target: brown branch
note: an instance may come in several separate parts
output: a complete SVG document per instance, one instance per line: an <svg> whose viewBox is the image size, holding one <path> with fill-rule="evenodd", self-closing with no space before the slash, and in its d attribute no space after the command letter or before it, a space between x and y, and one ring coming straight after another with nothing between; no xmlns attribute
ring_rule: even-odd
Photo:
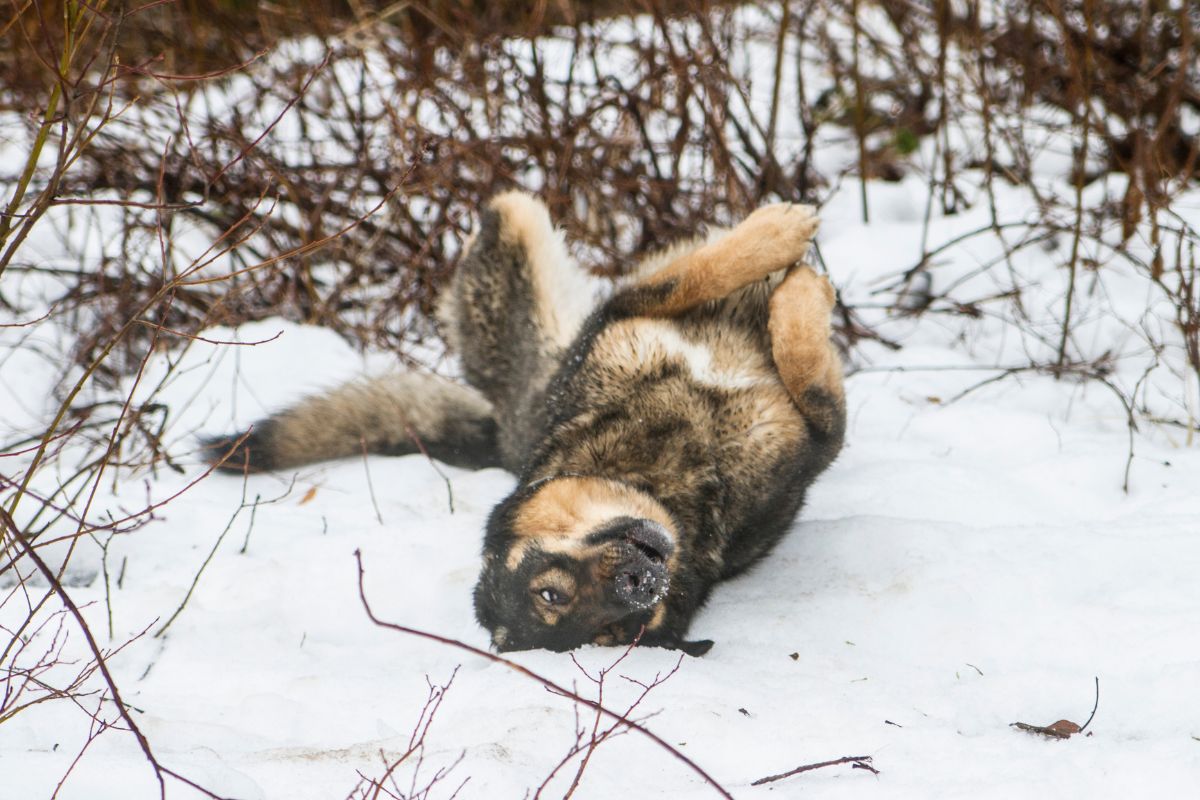
<svg viewBox="0 0 1200 800"><path fill-rule="evenodd" d="M360 435L360 443L363 463L369 494L378 523L382 526L384 523L380 509L378 505L371 475L369 461L369 453L365 435Z"/></svg>
<svg viewBox="0 0 1200 800"><path fill-rule="evenodd" d="M1094 677L1095 685L1095 697L1094 706L1086 722L1081 726L1080 731L1081 732L1085 731L1094 718L1098 708L1099 696L1099 683L1098 676Z"/></svg>
<svg viewBox="0 0 1200 800"><path fill-rule="evenodd" d="M425 639L467 652L494 663L500 664L562 696L587 707L642 735L667 752L697 775L718 794L728 800L733 800L732 795L702 768L682 752L648 729L634 721L570 690L512 660L453 638L395 623L386 622L377 617L369 604L365 592L364 580L365 576L361 551L356 549L354 553L357 565L359 596L368 618L377 626Z"/></svg>
<svg viewBox="0 0 1200 800"><path fill-rule="evenodd" d="M274 335L266 339L248 342L225 340L216 340L178 330L147 320L136 320L139 324L162 333L194 341L199 341L215 345L222 345L252 347L274 341L283 335L282 329Z"/></svg>
<svg viewBox="0 0 1200 800"><path fill-rule="evenodd" d="M875 774L879 774L878 770L870 766L872 756L850 756L826 761L800 766L786 772L762 778L752 782L752 787L781 780L803 772L843 764L851 764L855 768L868 770Z"/></svg>
<svg viewBox="0 0 1200 800"><path fill-rule="evenodd" d="M447 488L449 513L453 515L455 511L453 489L449 478L442 470L437 463L430 455L424 444L411 426L406 423L405 430L433 469L443 480Z"/></svg>
<svg viewBox="0 0 1200 800"><path fill-rule="evenodd" d="M77 623L116 706L120 716L136 739L142 751L155 773L162 800L166 799L166 784L163 776L167 775L193 788L213 800L230 800L218 795L189 779L165 767L157 760L146 737L131 716L114 679L107 665L106 660L81 612L63 586L57 573L42 559L8 512L0 506L0 520L11 536L22 548Z"/></svg>

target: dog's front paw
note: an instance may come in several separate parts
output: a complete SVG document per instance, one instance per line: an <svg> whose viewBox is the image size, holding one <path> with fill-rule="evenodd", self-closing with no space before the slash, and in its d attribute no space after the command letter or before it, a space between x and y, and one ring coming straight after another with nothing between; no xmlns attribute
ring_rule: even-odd
<svg viewBox="0 0 1200 800"><path fill-rule="evenodd" d="M752 245L755 253L767 263L772 270L784 268L803 259L818 229L820 221L813 206L787 203L778 203L758 208L733 230L733 234L744 239L747 245Z"/></svg>
<svg viewBox="0 0 1200 800"><path fill-rule="evenodd" d="M797 306L805 304L827 312L833 309L836 299L835 291L827 276L817 274L811 266L802 264L795 267L788 273L787 279L774 291L781 296L780 300Z"/></svg>
<svg viewBox="0 0 1200 800"><path fill-rule="evenodd" d="M639 641L640 646L657 647L667 649L678 650L690 656L697 657L703 656L711 650L714 645L713 640L700 640L688 641L676 634L668 634L652 631L645 631Z"/></svg>
<svg viewBox="0 0 1200 800"><path fill-rule="evenodd" d="M713 640L698 640L696 641L683 641L678 643L675 648L693 657L701 657L708 653L714 645Z"/></svg>

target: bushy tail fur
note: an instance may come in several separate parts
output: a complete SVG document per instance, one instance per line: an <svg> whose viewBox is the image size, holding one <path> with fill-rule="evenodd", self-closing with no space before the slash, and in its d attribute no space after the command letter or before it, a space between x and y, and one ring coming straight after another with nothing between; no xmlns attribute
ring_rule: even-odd
<svg viewBox="0 0 1200 800"><path fill-rule="evenodd" d="M473 468L497 466L496 426L490 403L474 390L435 375L419 373L397 373L348 383L328 393L309 397L294 406L258 422L245 434L208 439L205 443L207 459L226 472L278 470L366 452L399 455L422 452L452 465Z"/></svg>
<svg viewBox="0 0 1200 800"><path fill-rule="evenodd" d="M562 355L596 301L594 289L585 273L573 263L542 202L517 191L493 197L481 214L480 225L440 305L449 343L460 355L467 387L432 375L410 373L351 383L327 394L312 397L258 423L244 435L206 441L208 460L226 471L285 469L321 460L370 452L399 455L425 451L434 458L459 466L477 468L499 465L518 472L532 443L538 440L545 422L545 389Z"/></svg>

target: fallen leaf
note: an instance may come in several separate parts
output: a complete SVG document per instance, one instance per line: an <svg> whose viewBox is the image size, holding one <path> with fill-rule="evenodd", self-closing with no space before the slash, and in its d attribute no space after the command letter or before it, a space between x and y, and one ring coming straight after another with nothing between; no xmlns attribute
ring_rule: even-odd
<svg viewBox="0 0 1200 800"><path fill-rule="evenodd" d="M1012 723L1011 726L1026 732L1039 734L1052 738L1065 739L1070 738L1074 733L1079 733L1081 729L1079 725L1069 720L1059 720L1048 726L1039 726L1021 722Z"/></svg>
<svg viewBox="0 0 1200 800"><path fill-rule="evenodd" d="M1091 714L1082 727L1070 720L1061 719L1047 726L1039 726L1021 722L1014 722L1009 725L1025 732L1038 734L1053 738L1066 739L1080 732L1089 725L1094 717L1099 704L1099 678L1095 677L1095 703ZM1091 736L1091 732L1086 735Z"/></svg>
<svg viewBox="0 0 1200 800"><path fill-rule="evenodd" d="M303 505L313 500L317 492L317 487L314 486L309 488L300 500L298 505Z"/></svg>
<svg viewBox="0 0 1200 800"><path fill-rule="evenodd" d="M1047 728L1054 730L1069 737L1069 736L1080 732L1081 729L1079 725L1069 720L1058 720Z"/></svg>

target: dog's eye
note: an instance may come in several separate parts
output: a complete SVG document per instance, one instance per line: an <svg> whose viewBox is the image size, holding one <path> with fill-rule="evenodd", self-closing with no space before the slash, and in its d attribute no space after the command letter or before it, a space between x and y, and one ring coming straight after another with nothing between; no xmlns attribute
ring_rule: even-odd
<svg viewBox="0 0 1200 800"><path fill-rule="evenodd" d="M547 587L538 591L539 596L547 603L551 605L559 605L566 602L566 598L561 593L554 589Z"/></svg>

